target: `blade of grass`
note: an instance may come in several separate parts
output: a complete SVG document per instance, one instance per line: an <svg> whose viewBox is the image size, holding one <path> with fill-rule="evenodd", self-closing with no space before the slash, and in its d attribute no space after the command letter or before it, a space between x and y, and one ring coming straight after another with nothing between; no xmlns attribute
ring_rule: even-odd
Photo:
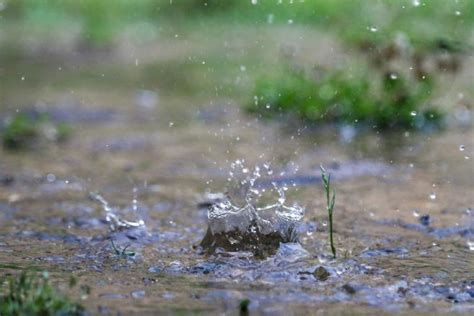
<svg viewBox="0 0 474 316"><path fill-rule="evenodd" d="M330 175L322 165L320 165L321 172L321 176L326 196L326 208L328 213L329 227L329 233L331 250L335 259L336 256L336 249L334 245L333 230L333 212L335 204L336 195L336 191L332 189L332 197L331 194L331 179Z"/></svg>

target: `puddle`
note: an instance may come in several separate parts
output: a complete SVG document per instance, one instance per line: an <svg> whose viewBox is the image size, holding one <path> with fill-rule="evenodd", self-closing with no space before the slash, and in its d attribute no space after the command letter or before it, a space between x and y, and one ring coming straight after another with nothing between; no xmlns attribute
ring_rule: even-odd
<svg viewBox="0 0 474 316"><path fill-rule="evenodd" d="M65 289L72 273L80 284L90 286L92 293L81 301L93 313L236 314L241 301L248 299L250 314L302 314L322 310L335 314L351 312L363 314L398 312L409 314L474 313L474 188L473 147L474 131L469 121L468 96L452 106L462 109L463 124L448 125L445 131L435 133L353 134L350 130L308 128L291 125L283 130L279 124L257 120L237 110L241 96L229 101L212 88L213 95L172 95L157 82L146 84L140 68L133 63L120 71L133 73L138 79L126 86L109 90L91 83L72 93L67 89L27 90L23 87L4 96L12 105L28 109L40 99L48 105L40 108L54 120L70 122L74 131L69 142L20 153L0 149L0 269L4 275L25 267L50 271L54 283ZM329 247L327 215L319 168L322 163L333 176L337 197L334 215L335 240L338 256L333 260ZM222 54L235 54L241 50L232 46ZM244 75L237 64L235 69L243 83ZM201 81L201 76L190 76L189 81ZM452 91L465 91L453 83ZM235 85L234 75L225 79ZM311 49L304 54L312 57L315 50ZM219 41L217 55L224 49ZM199 62L196 67L209 67Z"/></svg>

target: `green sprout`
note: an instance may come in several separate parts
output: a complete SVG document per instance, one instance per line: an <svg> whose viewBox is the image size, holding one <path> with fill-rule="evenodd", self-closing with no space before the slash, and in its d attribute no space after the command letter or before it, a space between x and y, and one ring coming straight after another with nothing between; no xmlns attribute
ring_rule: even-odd
<svg viewBox="0 0 474 316"><path fill-rule="evenodd" d="M131 257L135 256L135 252L126 251L130 246L131 245L127 245L122 249L118 248L115 244L113 240L111 240L111 244L115 254L120 257L123 258Z"/></svg>
<svg viewBox="0 0 474 316"><path fill-rule="evenodd" d="M0 315L80 315L84 314L84 308L79 304L62 295L58 294L49 281L49 276L47 272L44 272L39 276L33 273L23 272L18 276L0 277ZM75 282L70 283L70 287L73 287Z"/></svg>
<svg viewBox="0 0 474 316"><path fill-rule="evenodd" d="M327 202L326 206L328 214L329 222L329 230L331 249L334 259L336 256L336 249L334 245L333 234L333 213L335 202L336 195L336 191L332 189L332 197L331 194L330 179L330 175L322 165L320 165L321 173L322 180L324 189L326 194L326 202Z"/></svg>

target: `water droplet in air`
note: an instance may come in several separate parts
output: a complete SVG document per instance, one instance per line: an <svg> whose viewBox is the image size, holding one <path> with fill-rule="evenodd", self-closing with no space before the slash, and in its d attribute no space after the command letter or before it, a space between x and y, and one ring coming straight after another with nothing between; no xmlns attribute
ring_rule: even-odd
<svg viewBox="0 0 474 316"><path fill-rule="evenodd" d="M253 5L257 5L258 4L258 0L251 0L251 2Z"/></svg>
<svg viewBox="0 0 474 316"><path fill-rule="evenodd" d="M421 3L420 0L413 0L412 2L413 6L417 7L420 6Z"/></svg>
<svg viewBox="0 0 474 316"><path fill-rule="evenodd" d="M413 111L409 114L412 116L416 116L417 114L417 112L415 111Z"/></svg>
<svg viewBox="0 0 474 316"><path fill-rule="evenodd" d="M56 176L54 174L50 173L48 174L47 174L46 178L49 183L50 181L50 183L55 181L56 180Z"/></svg>
<svg viewBox="0 0 474 316"><path fill-rule="evenodd" d="M455 11L455 15L458 16L462 15L461 14L461 12L459 11Z"/></svg>
<svg viewBox="0 0 474 316"><path fill-rule="evenodd" d="M291 24L289 25L293 24L294 21L291 19L289 19L288 22L288 24Z"/></svg>
<svg viewBox="0 0 474 316"><path fill-rule="evenodd" d="M429 196L431 200L435 200L436 198L437 197L435 192L431 192Z"/></svg>
<svg viewBox="0 0 474 316"><path fill-rule="evenodd" d="M460 151L464 151L465 149L465 145L460 145L459 148Z"/></svg>

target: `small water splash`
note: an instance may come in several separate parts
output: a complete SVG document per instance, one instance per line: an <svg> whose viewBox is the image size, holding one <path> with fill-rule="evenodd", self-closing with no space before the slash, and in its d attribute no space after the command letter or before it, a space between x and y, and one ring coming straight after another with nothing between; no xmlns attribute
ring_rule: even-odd
<svg viewBox="0 0 474 316"><path fill-rule="evenodd" d="M116 231L124 228L141 227L145 227L145 223L143 219L139 218L134 221L123 219L114 208L110 206L109 202L99 194L95 192L90 192L89 195L91 199L100 203L106 215L105 219L109 224L109 226L112 231ZM132 208L134 216L138 217L138 209L137 190L138 189L134 188L134 194L132 202Z"/></svg>
<svg viewBox="0 0 474 316"><path fill-rule="evenodd" d="M298 242L297 229L304 217L304 209L296 204L287 205L285 191L289 189L285 186L280 186L273 182L271 188L258 187L257 180L274 174L269 164L265 164L261 167L257 165L252 169L246 166L244 160L237 160L231 164L231 170L229 174L229 187L224 199L218 201L209 207L208 214L209 227L206 235L201 243L203 248L212 253L218 248L222 248L227 251L251 251L255 255L262 257L275 254L281 243Z"/></svg>

